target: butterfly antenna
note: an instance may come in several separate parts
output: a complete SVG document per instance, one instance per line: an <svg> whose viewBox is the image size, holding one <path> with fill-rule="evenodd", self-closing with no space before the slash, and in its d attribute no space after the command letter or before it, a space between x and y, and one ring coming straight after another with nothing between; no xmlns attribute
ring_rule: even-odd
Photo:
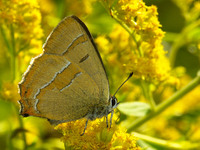
<svg viewBox="0 0 200 150"><path fill-rule="evenodd" d="M114 98L116 94L123 85L132 77L133 73L134 72L131 72L128 77L119 87L114 94L113 96Z"/></svg>

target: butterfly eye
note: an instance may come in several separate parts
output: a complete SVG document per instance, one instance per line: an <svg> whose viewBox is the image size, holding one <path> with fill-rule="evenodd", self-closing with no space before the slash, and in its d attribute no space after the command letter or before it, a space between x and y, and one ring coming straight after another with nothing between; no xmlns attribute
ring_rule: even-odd
<svg viewBox="0 0 200 150"><path fill-rule="evenodd" d="M116 103L115 99L112 99L112 108Z"/></svg>
<svg viewBox="0 0 200 150"><path fill-rule="evenodd" d="M112 97L111 100L112 108L116 108L118 104L116 97Z"/></svg>

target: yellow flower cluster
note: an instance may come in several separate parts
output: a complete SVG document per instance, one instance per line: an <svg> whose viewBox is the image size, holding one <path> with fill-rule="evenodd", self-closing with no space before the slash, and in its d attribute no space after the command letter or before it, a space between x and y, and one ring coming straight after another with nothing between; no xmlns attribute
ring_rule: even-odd
<svg viewBox="0 0 200 150"><path fill-rule="evenodd" d="M1 32L0 36L1 42L3 49L3 53L7 55L11 61L11 69L13 73L13 80L17 78L19 78L19 76L25 69L30 61L31 58L37 54L42 52L42 41L43 31L40 24L41 24L41 15L37 1L38 0L0 0L0 19L1 17L0 24L1 24L0 28L2 32Z"/></svg>
<svg viewBox="0 0 200 150"><path fill-rule="evenodd" d="M161 26L158 20L157 14L157 8L154 6L146 6L143 1L133 0L132 1L128 0L119 0L116 5L112 5L110 12L113 17L129 32L129 34L123 29L121 27L117 26L107 38L111 40L107 44L108 48L103 47L101 48L107 50L112 53L109 59L114 60L119 59L119 62L124 63L124 66L127 66L128 70L134 72L135 76L146 80L155 81L161 81L166 80L169 76L170 67L169 62L165 55L166 53L163 48L162 44L161 44L164 33L160 28ZM97 39L97 44L101 45L105 44L105 40L102 40L102 36L101 39L104 43ZM122 58L125 61L121 61Z"/></svg>
<svg viewBox="0 0 200 150"><path fill-rule="evenodd" d="M108 37L102 36L100 36L95 40L100 50L105 63L106 61L112 68L116 68L116 66L122 66L124 67L119 69L123 69L127 72L134 72L134 76L140 78L153 81L162 81L168 78L170 69L169 62L167 58L165 57L165 53L163 50L161 45L151 50L151 49L144 41L141 48L144 53L144 56L140 56L137 50L136 51L136 46L131 37L121 26L117 25Z"/></svg>
<svg viewBox="0 0 200 150"><path fill-rule="evenodd" d="M13 44L16 53L28 47L29 48L41 48L42 44L41 37L43 36L43 32L40 25L41 21L41 15L39 10L39 6L37 2L37 0L30 0L32 1L26 0L0 0L0 16L1 20L0 21L2 30L6 33L6 37L8 41L12 41L14 38L15 40Z"/></svg>
<svg viewBox="0 0 200 150"><path fill-rule="evenodd" d="M56 130L60 131L63 135L62 140L65 144L65 148L68 149L72 148L75 149L91 150L96 149L112 150L117 149L124 149L129 150L127 149L134 150L140 150L140 147L137 146L136 143L137 138L132 135L128 134L125 129L117 125L113 124L111 128L106 128L106 123L104 118L100 118L102 119L97 119L93 121L89 121L88 124L85 134L82 137L81 134L85 126L86 120L87 119L83 119L71 122L61 124L55 127Z"/></svg>

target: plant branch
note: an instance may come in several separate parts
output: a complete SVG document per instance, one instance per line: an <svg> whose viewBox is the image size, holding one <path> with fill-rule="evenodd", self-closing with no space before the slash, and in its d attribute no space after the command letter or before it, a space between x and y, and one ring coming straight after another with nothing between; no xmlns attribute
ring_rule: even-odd
<svg viewBox="0 0 200 150"><path fill-rule="evenodd" d="M192 90L197 86L199 85L200 81L200 71L198 71L197 76L187 85L172 95L171 97L164 101L155 108L155 111L150 112L150 113L143 117L136 120L136 121L129 125L128 130L129 132L136 129L137 128L151 119L158 115L162 112L167 108L173 104L186 94Z"/></svg>
<svg viewBox="0 0 200 150"><path fill-rule="evenodd" d="M198 149L200 148L200 144L199 142L193 143L189 141L185 141L177 142L170 141L157 138L145 135L135 132L132 132L132 134L142 140L146 141L155 145L161 146L161 147L169 149L178 150L189 150Z"/></svg>

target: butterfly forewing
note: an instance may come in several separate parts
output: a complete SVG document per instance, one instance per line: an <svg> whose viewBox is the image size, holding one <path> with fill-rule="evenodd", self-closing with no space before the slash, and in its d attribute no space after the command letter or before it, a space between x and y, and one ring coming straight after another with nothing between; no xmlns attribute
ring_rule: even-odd
<svg viewBox="0 0 200 150"><path fill-rule="evenodd" d="M20 102L22 106L21 114L25 114L43 117L53 120L69 120L67 121L74 120L84 117L94 108L94 105L106 105L109 97L109 86L105 71L99 54L95 46L91 36L85 25L75 16L71 16L64 19L52 32L44 45L44 53L35 59L33 63L26 72L22 81L19 85L20 89L21 98Z"/></svg>
<svg viewBox="0 0 200 150"><path fill-rule="evenodd" d="M102 97L102 103L105 103L105 99L108 100L109 96L109 86L106 74L100 55L87 28L81 20L74 16L72 16L64 19L54 30L48 39L44 46L44 52L47 53L52 53L61 55L65 56L65 58L72 62L77 64L78 65L89 74L90 77L94 80L97 85L99 89L100 97ZM62 42L65 41L67 42Z"/></svg>

